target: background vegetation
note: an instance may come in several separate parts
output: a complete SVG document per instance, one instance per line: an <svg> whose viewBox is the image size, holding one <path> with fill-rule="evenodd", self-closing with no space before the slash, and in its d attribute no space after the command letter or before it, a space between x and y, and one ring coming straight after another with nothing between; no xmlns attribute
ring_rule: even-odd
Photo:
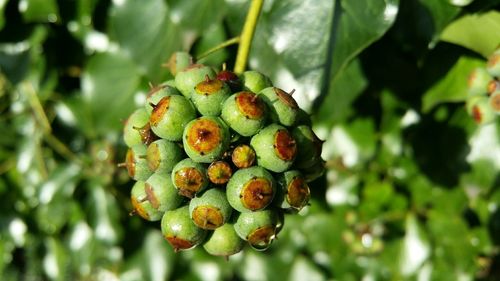
<svg viewBox="0 0 500 281"><path fill-rule="evenodd" d="M500 122L478 127L464 110L467 74L475 67L483 65L500 41L500 0L266 0L249 58L249 67L270 75L275 84L286 90L297 89L294 98L313 115L316 133L325 140L323 157L327 162L328 174L311 184L313 195L312 205L298 216L287 217L284 231L266 253L249 249L227 260L208 256L202 249L175 254L161 236L158 223L149 223L127 214L132 209L128 198L131 184L124 171L115 167L124 157L125 146L121 138L121 123L144 98L149 82L160 83L171 76L162 65L175 50L186 50L196 55L239 34L250 1L238 0L0 0L0 274L2 280L217 280L484 280L500 280ZM218 67L224 62L233 67L237 46L231 46L201 61Z"/></svg>

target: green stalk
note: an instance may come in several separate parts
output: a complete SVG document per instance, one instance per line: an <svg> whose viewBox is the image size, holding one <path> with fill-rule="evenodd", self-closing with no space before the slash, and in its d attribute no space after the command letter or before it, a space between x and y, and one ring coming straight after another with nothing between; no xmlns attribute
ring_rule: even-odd
<svg viewBox="0 0 500 281"><path fill-rule="evenodd" d="M223 42L216 46L199 55L196 59L199 60L206 57L211 54L222 49L234 44L238 44L240 41L240 37L235 37Z"/></svg>
<svg viewBox="0 0 500 281"><path fill-rule="evenodd" d="M235 74L240 74L245 71L246 66L248 59L249 54L252 41L256 28L258 18L263 5L264 0L252 0L243 28L240 38L240 42L237 54L234 70Z"/></svg>

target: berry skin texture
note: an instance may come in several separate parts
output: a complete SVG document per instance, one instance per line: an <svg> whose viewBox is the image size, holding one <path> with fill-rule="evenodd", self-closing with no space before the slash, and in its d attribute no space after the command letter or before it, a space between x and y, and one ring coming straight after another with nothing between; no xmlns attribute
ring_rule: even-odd
<svg viewBox="0 0 500 281"><path fill-rule="evenodd" d="M180 141L182 138L182 132L187 123L196 118L196 111L191 102L182 96L178 95L173 95L164 97L160 100L153 110L150 119L151 128L156 135L162 138L172 141Z"/></svg>
<svg viewBox="0 0 500 281"><path fill-rule="evenodd" d="M238 76L233 72L227 70L223 70L219 72L218 71L216 78L217 79L224 82L230 87L232 92L236 92L240 90L242 85L242 84Z"/></svg>
<svg viewBox="0 0 500 281"><path fill-rule="evenodd" d="M476 97L470 97L466 102L466 107L469 114L474 120L478 125L482 125L487 124L492 122L496 119L496 115L494 110L491 106L489 97L485 96L480 96Z"/></svg>
<svg viewBox="0 0 500 281"><path fill-rule="evenodd" d="M144 219L150 221L156 221L160 220L163 214L164 213L157 208L154 208L153 204L148 200L148 195L146 191L146 185L144 181L137 181L132 188L131 193L131 201L133 208L133 213L137 214Z"/></svg>
<svg viewBox="0 0 500 281"><path fill-rule="evenodd" d="M172 210L180 206L184 198L178 194L177 190L174 186L170 177L171 176L167 174L155 173L149 177L145 184L144 191L145 189L146 197L153 208L162 212L162 213L168 210Z"/></svg>
<svg viewBox="0 0 500 281"><path fill-rule="evenodd" d="M129 176L135 180L144 181L148 179L153 172L149 169L148 164L146 158L146 145L142 144L137 144L128 149L126 156L125 165Z"/></svg>
<svg viewBox="0 0 500 281"><path fill-rule="evenodd" d="M292 126L296 121L299 107L293 97L288 93L278 88L274 87L268 87L258 93L258 94L263 100L267 105L269 109L270 117L273 122L280 123L285 126Z"/></svg>
<svg viewBox="0 0 500 281"><path fill-rule="evenodd" d="M249 146L245 144L241 144L234 148L234 149L232 153L232 161L234 165L238 168L247 168L253 166L255 162L256 155L254 150Z"/></svg>
<svg viewBox="0 0 500 281"><path fill-rule="evenodd" d="M151 171L161 173L167 173L171 172L174 166L185 157L182 148L177 144L164 139L160 139L153 142L147 147L146 156L147 162L149 167Z"/></svg>
<svg viewBox="0 0 500 281"><path fill-rule="evenodd" d="M276 231L278 223L278 215L277 211L271 209L253 212L241 213L237 219L234 228L239 237L246 241L255 249L261 251L266 250L270 245L276 236Z"/></svg>
<svg viewBox="0 0 500 281"><path fill-rule="evenodd" d="M151 114L154 108L163 97L175 95L180 95L180 93L174 88L176 87L165 85L161 85L155 87L151 89L146 98L146 101L145 108L149 115Z"/></svg>
<svg viewBox="0 0 500 281"><path fill-rule="evenodd" d="M161 220L161 230L164 237L171 245L176 253L181 250L188 250L202 243L206 235L206 230L197 227L190 218L188 206L184 206L177 209L165 212Z"/></svg>
<svg viewBox="0 0 500 281"><path fill-rule="evenodd" d="M251 136L257 133L265 124L267 117L267 107L259 96L251 92L239 92L227 98L223 105L221 117L234 131L243 136Z"/></svg>
<svg viewBox="0 0 500 281"><path fill-rule="evenodd" d="M319 158L310 166L299 170L301 171L301 172L304 176L306 182L309 183L317 179L322 176L325 172L326 171L325 166L325 162L320 158Z"/></svg>
<svg viewBox="0 0 500 281"><path fill-rule="evenodd" d="M171 175L173 184L177 189L180 195L190 198L193 198L196 193L201 191L208 186L208 180L206 176L206 170L204 166L200 164L195 162L189 158L186 158L175 165L172 171Z"/></svg>
<svg viewBox="0 0 500 281"><path fill-rule="evenodd" d="M191 94L191 99L197 109L201 115L206 116L216 116L220 115L222 109L222 105L225 100L231 95L231 91L228 85L224 82L220 80L216 79L209 79L207 75L207 79L197 84Z"/></svg>
<svg viewBox="0 0 500 281"><path fill-rule="evenodd" d="M311 127L312 126L312 122L310 116L307 112L300 108L298 108L297 116L295 122L295 126L304 125Z"/></svg>
<svg viewBox="0 0 500 281"><path fill-rule="evenodd" d="M175 77L176 87L185 97L189 99L191 98L191 94L196 85L201 82L205 80L207 76L211 79L213 79L216 77L216 73L214 71L211 67L200 64L193 64L178 73Z"/></svg>
<svg viewBox="0 0 500 281"><path fill-rule="evenodd" d="M168 62L168 67L171 73L175 76L178 72L182 71L192 64L193 59L188 53L184 52L176 52L171 55L171 56Z"/></svg>
<svg viewBox="0 0 500 281"><path fill-rule="evenodd" d="M229 219L232 213L232 209L228 202L224 191L216 188L212 188L207 190L200 196L192 199L189 204L189 210L191 218L196 225L202 229L213 230L225 224Z"/></svg>
<svg viewBox="0 0 500 281"><path fill-rule="evenodd" d="M488 87L489 83L493 80L493 78L488 72L486 69L478 67L473 70L470 74L468 78L468 91L469 95L483 95L487 93L488 91Z"/></svg>
<svg viewBox="0 0 500 281"><path fill-rule="evenodd" d="M223 153L228 149L230 140L229 130L226 124L220 118L204 116L191 121L186 126L183 133L183 137L182 137L184 149L187 155L193 160L200 163L210 163L222 157Z"/></svg>
<svg viewBox="0 0 500 281"><path fill-rule="evenodd" d="M216 229L215 230L203 245L204 248L209 254L217 256L223 256L227 257L237 253L242 250L244 245L244 241L240 238L234 229L234 224L227 223L222 226Z"/></svg>
<svg viewBox="0 0 500 281"><path fill-rule="evenodd" d="M285 127L275 124L271 124L263 129L251 139L250 144L253 149L254 149L257 156L257 164L271 171L278 173L288 170L292 165L297 153L297 145L295 140Z"/></svg>
<svg viewBox="0 0 500 281"><path fill-rule="evenodd" d="M232 175L232 169L230 165L226 162L224 161L215 161L217 162L212 162L208 168L207 173L209 180L213 183L218 185L225 184L228 182Z"/></svg>
<svg viewBox="0 0 500 281"><path fill-rule="evenodd" d="M500 115L500 91L496 91L489 97L489 101L490 105L494 112L498 115Z"/></svg>
<svg viewBox="0 0 500 281"><path fill-rule="evenodd" d="M229 181L226 187L226 194L229 204L236 210L240 212L247 212L261 210L268 206L274 198L277 188L275 180L270 173L263 168L258 166L237 170Z"/></svg>
<svg viewBox="0 0 500 281"><path fill-rule="evenodd" d="M488 71L490 75L497 77L497 78L500 77L500 49L497 49L489 58L488 62L487 63L487 71Z"/></svg>
<svg viewBox="0 0 500 281"><path fill-rule="evenodd" d="M305 125L301 125L296 127L292 131L292 137L296 140L298 149L295 164L296 168L304 168L313 165L315 161L321 157L322 147L323 142L319 139L311 128L311 127Z"/></svg>
<svg viewBox="0 0 500 281"><path fill-rule="evenodd" d="M243 89L249 91L256 93L257 93L264 89L264 88L271 87L272 83L270 79L266 76L258 71L254 71L250 70L251 71L246 71L241 74L240 79L242 81L243 85Z"/></svg>
<svg viewBox="0 0 500 281"><path fill-rule="evenodd" d="M139 144L144 143L140 133L140 128L144 128L145 126L149 125L149 115L145 109L139 108L133 112L125 122L123 135L125 144L129 147Z"/></svg>
<svg viewBox="0 0 500 281"><path fill-rule="evenodd" d="M304 177L299 171L295 170L291 170L285 172L281 174L278 180L279 189L277 201L281 208L295 211L299 211L308 204L310 197L310 191L309 187L306 182Z"/></svg>

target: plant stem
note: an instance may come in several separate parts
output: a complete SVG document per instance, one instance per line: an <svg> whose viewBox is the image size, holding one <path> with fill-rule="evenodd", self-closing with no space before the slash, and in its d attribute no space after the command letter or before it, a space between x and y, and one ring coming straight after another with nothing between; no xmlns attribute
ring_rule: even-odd
<svg viewBox="0 0 500 281"><path fill-rule="evenodd" d="M223 42L216 46L210 49L199 55L196 59L199 60L215 52L234 44L238 44L240 42L240 38L239 36L230 39L224 42Z"/></svg>
<svg viewBox="0 0 500 281"><path fill-rule="evenodd" d="M264 0L252 0L243 28L242 32L234 69L235 73L239 74L245 71L246 66L254 33L256 28L257 22Z"/></svg>

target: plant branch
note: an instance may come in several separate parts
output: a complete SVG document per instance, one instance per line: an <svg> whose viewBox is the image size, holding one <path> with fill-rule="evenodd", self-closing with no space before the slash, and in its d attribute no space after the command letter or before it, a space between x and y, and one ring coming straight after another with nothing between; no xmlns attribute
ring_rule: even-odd
<svg viewBox="0 0 500 281"><path fill-rule="evenodd" d="M234 70L235 73L239 74L245 71L246 66L248 59L249 54L252 41L256 28L257 22L264 0L253 0L250 7L242 30L241 37L236 59Z"/></svg>
<svg viewBox="0 0 500 281"><path fill-rule="evenodd" d="M206 51L198 56L197 56L196 60L199 60L206 57L211 54L222 49L227 47L231 45L237 44L240 42L240 38L239 36L230 39L224 42L223 42L216 46Z"/></svg>

